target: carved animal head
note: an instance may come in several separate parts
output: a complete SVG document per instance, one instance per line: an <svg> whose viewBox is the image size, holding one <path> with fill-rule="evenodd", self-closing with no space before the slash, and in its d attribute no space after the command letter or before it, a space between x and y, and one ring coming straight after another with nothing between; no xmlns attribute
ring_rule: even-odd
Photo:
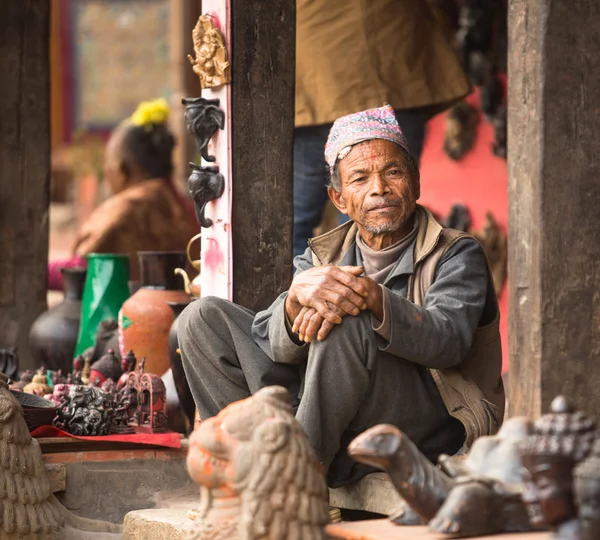
<svg viewBox="0 0 600 540"><path fill-rule="evenodd" d="M251 397L231 404L216 417L203 421L190 438L190 448L187 461L189 473L194 481L202 486L241 498L241 509L238 526L239 537L248 540L272 538L324 538L322 530L328 519L328 497L326 485L314 453L299 423L295 420L287 391L280 387L269 387L261 390Z"/></svg>
<svg viewBox="0 0 600 540"><path fill-rule="evenodd" d="M405 437L399 429L392 425L384 424L380 424L367 430L353 440L348 448L348 454L355 459L361 462L375 467L386 468L401 457L403 437Z"/></svg>

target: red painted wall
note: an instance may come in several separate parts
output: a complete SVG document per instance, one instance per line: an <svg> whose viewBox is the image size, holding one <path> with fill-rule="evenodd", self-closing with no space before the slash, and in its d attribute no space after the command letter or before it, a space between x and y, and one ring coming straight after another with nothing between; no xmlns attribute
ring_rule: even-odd
<svg viewBox="0 0 600 540"><path fill-rule="evenodd" d="M446 156L443 149L446 114L442 114L430 120L423 153L421 159L421 197L420 202L440 215L447 215L454 203L462 203L469 209L472 219L472 226L477 229L482 226L487 211L491 211L500 226L506 234L508 223L507 173L506 161L492 154L491 145L494 139L493 126L481 116L478 126L478 136L473 149L458 162L454 162ZM501 318L500 326L503 352L503 372L508 368L507 317L508 311L507 287L506 283L499 299ZM475 93L467 100L476 106L479 97Z"/></svg>

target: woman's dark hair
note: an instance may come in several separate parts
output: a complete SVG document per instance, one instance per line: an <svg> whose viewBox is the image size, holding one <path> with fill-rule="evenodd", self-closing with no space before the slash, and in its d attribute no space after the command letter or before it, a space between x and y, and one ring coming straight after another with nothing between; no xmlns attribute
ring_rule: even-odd
<svg viewBox="0 0 600 540"><path fill-rule="evenodd" d="M125 129L121 143L121 149L123 161L122 166L126 174L131 174L134 169L144 173L149 178L168 178L173 172L172 154L175 143L175 138L165 124L149 124L141 126L129 124Z"/></svg>

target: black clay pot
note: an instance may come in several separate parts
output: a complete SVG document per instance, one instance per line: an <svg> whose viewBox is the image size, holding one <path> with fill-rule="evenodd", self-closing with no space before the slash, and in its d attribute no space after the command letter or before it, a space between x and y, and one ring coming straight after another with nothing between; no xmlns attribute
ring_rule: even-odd
<svg viewBox="0 0 600 540"><path fill-rule="evenodd" d="M32 326L29 337L30 349L36 366L44 366L48 369L55 371L60 369L64 374L71 371L78 335L81 317L81 302L86 276L86 268L73 267L60 269L63 275L65 297L61 303L39 316Z"/></svg>
<svg viewBox="0 0 600 540"><path fill-rule="evenodd" d="M167 302L173 311L175 318L170 329L169 336L169 350L170 364L177 393L181 407L189 420L193 427L194 421L195 406L184 371L180 354L177 335L177 331L179 316L184 309L188 306L190 302Z"/></svg>

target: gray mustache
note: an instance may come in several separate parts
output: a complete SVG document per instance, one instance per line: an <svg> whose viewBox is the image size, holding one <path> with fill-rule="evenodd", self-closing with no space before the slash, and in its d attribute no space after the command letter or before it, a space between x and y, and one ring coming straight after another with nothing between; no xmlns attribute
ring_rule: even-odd
<svg viewBox="0 0 600 540"><path fill-rule="evenodd" d="M367 211L373 208L384 205L396 206L400 206L402 203L402 201L388 199L384 198L374 200L370 201L368 205L363 206L363 211Z"/></svg>

